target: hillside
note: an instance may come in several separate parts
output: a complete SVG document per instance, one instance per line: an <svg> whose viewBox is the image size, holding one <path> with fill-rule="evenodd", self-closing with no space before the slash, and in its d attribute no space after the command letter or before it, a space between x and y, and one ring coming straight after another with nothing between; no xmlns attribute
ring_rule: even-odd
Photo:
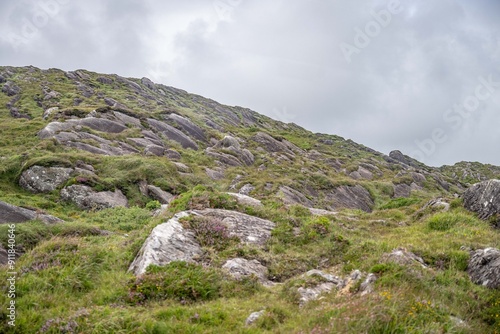
<svg viewBox="0 0 500 334"><path fill-rule="evenodd" d="M500 245L497 228L464 209L460 196L471 184L500 177L500 167L466 162L438 168L429 167L395 150L387 155L335 135L313 133L293 123L282 123L243 107L231 107L179 89L154 83L147 78L135 79L80 70L72 72L50 69L0 67L0 139L0 243L8 250L9 223L16 222L16 327L8 326L8 309L0 310L1 331L7 333L314 333L347 332L392 333L496 333L500 331L500 292L473 283L466 272L471 251ZM244 324L249 314L262 311L252 324ZM10 302L6 285L0 299L5 306ZM7 281L7 270L2 270L2 281Z"/></svg>

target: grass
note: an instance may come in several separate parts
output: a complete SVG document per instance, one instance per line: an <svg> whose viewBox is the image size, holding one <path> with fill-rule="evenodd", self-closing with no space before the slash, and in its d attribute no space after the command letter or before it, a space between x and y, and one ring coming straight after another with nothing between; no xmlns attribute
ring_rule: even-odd
<svg viewBox="0 0 500 334"><path fill-rule="evenodd" d="M255 125L244 127L227 120L232 111L241 123L243 108L222 106L204 98L162 87L164 93L147 91L154 99L145 98L115 76L111 85L96 82L100 74L84 71L90 78L80 80L94 89L95 94L74 108L73 99L81 96L73 82L61 71L18 70L13 79L24 93L16 106L33 117L31 121L11 118L8 110L0 107L0 131L3 144L0 148L0 199L13 204L37 209L64 219L64 224L48 225L35 221L16 225L16 243L23 254L17 261L16 303L18 311L15 329L7 326L5 309L0 309L0 332L5 333L237 333L500 333L500 292L472 284L466 272L470 249L500 246L497 229L464 210L460 199L452 199L448 213L422 206L436 196L450 198L457 187L445 193L430 176L421 192L413 192L410 198L393 199L393 184L414 182L398 165L387 165L382 157L351 141L335 136L315 134L292 124L287 125L259 116ZM57 106L67 116L81 116L105 105L99 94L119 100L128 107L122 112L142 118L161 118L161 113L174 112L187 117L205 130L209 137L219 140L226 134L242 139L242 145L252 151L256 160L252 167L225 167L225 179L216 182L205 176L205 167L215 168L218 163L203 153L206 144L200 143L200 151L184 150L176 143L166 141L169 147L181 152L181 162L190 166L193 174L179 174L174 164L166 158L132 155L116 157L95 155L63 147L51 140L40 140L35 134L48 123L40 118L47 107ZM276 225L268 242L261 247L239 243L228 237L221 222L191 219L183 223L194 230L203 249L201 265L175 262L163 267L151 267L145 276L137 278L127 270L152 229L180 211L203 208L218 208L235 210L273 221ZM95 167L97 176L84 180L96 190L121 190L129 199L130 207L87 212L61 201L57 192L41 195L29 193L16 185L20 174L32 165L74 167L79 160ZM338 208L336 215L314 217L307 208L297 205L287 207L275 196L280 186L285 185L301 191L319 207L327 207L327 194L340 185L358 185L366 188L376 204L372 213ZM358 295L359 283L344 291L334 291L302 307L298 306L297 287L319 284L318 276L304 278L301 274L316 268L345 278L355 269L378 276L373 294ZM227 260L236 257L257 260L268 268L268 279L280 284L265 289L252 277L236 282L220 269ZM261 150L248 139L259 131L266 131L276 138L286 139L306 152L286 159ZM159 217L152 217L152 211L160 205L140 192L139 182L157 186L176 195L168 210ZM422 258L427 267L405 266L383 261L384 255L397 248L404 248ZM253 184L252 196L262 200L263 207L240 206L226 191L237 191L245 183ZM371 164L381 170L372 180L355 181L346 172L357 170L361 164ZM478 164L460 165L443 169L448 177L466 167L492 177L498 174L494 167ZM61 95L55 100L37 102L43 97L40 84L44 81ZM243 325L250 314L263 310L263 316L250 326ZM205 127L206 118L225 128L225 134ZM0 225L0 244L7 245L7 225ZM315 161L304 157L313 149L324 155ZM113 138L123 139L126 134L138 135L138 131L131 129ZM0 293L0 304L7 305L7 295ZM11 100L0 93L0 106ZM2 270L0 280L5 281L8 275ZM83 181L72 178L67 185Z"/></svg>

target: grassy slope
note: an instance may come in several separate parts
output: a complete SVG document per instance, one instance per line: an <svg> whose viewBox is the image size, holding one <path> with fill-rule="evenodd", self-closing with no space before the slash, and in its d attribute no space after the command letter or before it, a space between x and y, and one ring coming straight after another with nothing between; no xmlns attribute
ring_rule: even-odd
<svg viewBox="0 0 500 334"><path fill-rule="evenodd" d="M42 110L29 98L41 93L35 86L23 85L24 97L18 105L34 117L30 121L10 118L6 109L0 108L0 131L3 144L0 148L0 199L15 204L41 209L65 219L67 223L51 226L35 222L18 225L18 243L28 252L18 260L17 304L18 316L16 329L6 327L5 310L0 311L0 332L35 333L43 327L46 332L55 333L78 326L76 332L91 333L262 333L321 333L344 332L399 333L441 332L486 333L500 332L500 292L473 285L465 272L468 253L463 248L500 247L498 232L462 209L459 200L453 200L452 210L446 214L421 209L428 199L441 194L434 184L408 200L391 200L389 188L398 171L383 169L383 175L374 181L361 181L376 199L377 210L370 214L345 209L336 217L314 218L301 207L284 208L280 202L268 196L277 190L264 190L267 181L301 187L312 185L328 188L358 182L333 171L322 162L294 160L283 164L269 164L265 173L249 168L231 168L226 179L217 185L205 178L203 167L214 163L200 152L184 151L182 161L192 167L194 175L188 178L179 176L170 162L158 158L124 157L102 157L62 148L49 141L40 141L35 134L47 123L41 119ZM207 246L205 260L220 265L228 258L238 256L258 259L269 267L271 277L282 283L270 289L259 288L250 281L239 285L227 278L224 285L200 278L192 284L217 293L211 298L186 303L179 301L180 290L176 290L167 298L155 298L139 303L129 297L136 280L127 270L137 251L153 227L167 219L175 210L154 219L144 205L150 200L139 194L136 182L143 179L183 195L174 208L182 211L189 203L186 198L204 201L227 187L234 176L240 174L253 182L266 205L262 210L239 206L235 209L272 220L279 225L264 250L233 244L220 253ZM72 205L60 202L57 194L33 195L21 189L16 182L22 170L33 164L74 164L79 159L94 165L100 174L99 187L121 187L136 206L126 209L111 209L100 212L82 212ZM357 287L330 294L299 309L295 288L310 284L297 276L312 268L320 268L344 276L357 269L379 275L374 293L364 296L355 294ZM302 129L261 118L271 123L270 133L283 137L304 149L313 148L333 158L341 159L356 169L359 161L382 159L356 145L332 135L333 145L322 145L316 136ZM382 254L401 246L423 257L430 269L411 268L381 263ZM78 94L60 71L52 71L42 77L63 95L56 103L69 106ZM180 95L167 106L182 114L199 115L200 106L191 95ZM266 308L266 313L254 326L246 328L243 324L248 314ZM126 88L111 91L104 86L95 88L120 101L127 101ZM257 129L234 127L229 131L243 138L249 138ZM102 102L91 99L83 103L89 107L102 107ZM0 242L6 243L6 226L0 226ZM303 166L318 174L305 176L299 171ZM179 274L194 277L197 269L186 269ZM465 327L457 326L452 316L466 321ZM225 198L216 205L234 208ZM151 107L150 114L160 113L163 107ZM10 99L0 93L0 107ZM212 186L188 191L200 183ZM2 292L0 304L5 305L7 297ZM256 167L267 157L257 156ZM100 235L101 230L111 231L111 235ZM0 279L5 282L6 275L3 270ZM128 106L141 113L139 107ZM216 269L215 275L224 275Z"/></svg>

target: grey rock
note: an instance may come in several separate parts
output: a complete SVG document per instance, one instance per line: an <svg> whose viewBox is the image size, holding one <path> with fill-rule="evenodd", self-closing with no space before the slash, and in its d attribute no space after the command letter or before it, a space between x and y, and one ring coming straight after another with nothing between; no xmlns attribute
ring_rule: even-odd
<svg viewBox="0 0 500 334"><path fill-rule="evenodd" d="M23 172L19 181L20 186L29 191L36 193L47 193L53 191L66 182L74 171L72 168L52 167L33 166Z"/></svg>
<svg viewBox="0 0 500 334"><path fill-rule="evenodd" d="M406 184L398 184L393 186L394 190L394 194L393 197L396 198L406 198L410 196L411 192L411 187Z"/></svg>
<svg viewBox="0 0 500 334"><path fill-rule="evenodd" d="M144 274L148 266L153 264L160 266L165 265L173 261L179 261L194 262L197 257L201 256L203 252L199 244L198 244L192 231L184 229L179 221L183 217L190 215L186 212L182 212L177 214L165 223L159 225L154 228L151 233L145 241L139 252L129 268L136 276Z"/></svg>
<svg viewBox="0 0 500 334"><path fill-rule="evenodd" d="M9 223L20 223L32 220L39 220L45 223L50 224L63 222L64 221L51 215L47 215L37 210L32 210L19 207L0 201L0 224Z"/></svg>
<svg viewBox="0 0 500 334"><path fill-rule="evenodd" d="M382 261L395 263L400 265L407 266L417 265L423 268L427 268L422 258L418 256L411 252L410 252L403 248L396 248L391 253L387 253L382 256Z"/></svg>
<svg viewBox="0 0 500 334"><path fill-rule="evenodd" d="M97 81L103 84L112 85L113 83L113 79L112 79L108 77L103 77L101 76L96 79Z"/></svg>
<svg viewBox="0 0 500 334"><path fill-rule="evenodd" d="M297 291L300 295L299 304L301 306L313 300L316 300L323 294L331 292L337 286L333 283L327 282L315 286L313 287L306 287L308 288L301 287L297 289Z"/></svg>
<svg viewBox="0 0 500 334"><path fill-rule="evenodd" d="M164 156L165 154L165 149L164 147L153 144L152 144L145 147L144 152L145 155L158 156Z"/></svg>
<svg viewBox="0 0 500 334"><path fill-rule="evenodd" d="M244 195L249 196L250 192L254 190L256 188L252 185L250 184L246 184L241 187L238 193Z"/></svg>
<svg viewBox="0 0 500 334"><path fill-rule="evenodd" d="M441 198L437 198L428 202L423 208L424 209L428 207L441 209L443 211L449 211L450 207L450 204Z"/></svg>
<svg viewBox="0 0 500 334"><path fill-rule="evenodd" d="M8 264L8 254L7 250L2 247L2 245L0 245L0 266L2 266Z"/></svg>
<svg viewBox="0 0 500 334"><path fill-rule="evenodd" d="M222 267L228 274L237 280L241 280L241 279L254 276L259 280L259 282L265 285L269 285L272 283L267 280L268 269L264 266L257 260L248 260L241 258L235 258L227 261Z"/></svg>
<svg viewBox="0 0 500 334"><path fill-rule="evenodd" d="M315 208L309 208L309 210L312 215L319 216L337 215L338 213L338 212L321 209Z"/></svg>
<svg viewBox="0 0 500 334"><path fill-rule="evenodd" d="M283 202L287 205L299 204L309 208L314 206L313 202L306 197L302 193L287 186L281 186L277 194L278 197L282 198Z"/></svg>
<svg viewBox="0 0 500 334"><path fill-rule="evenodd" d="M256 199L249 196L238 193L234 193L228 192L227 194L236 199L239 204L244 205L256 207L262 207L263 205L261 201Z"/></svg>
<svg viewBox="0 0 500 334"><path fill-rule="evenodd" d="M147 192L150 197L154 199L159 201L162 204L168 204L173 200L174 196L158 187L152 185L148 185L147 188Z"/></svg>
<svg viewBox="0 0 500 334"><path fill-rule="evenodd" d="M149 89L151 90L155 90L155 84L149 79L145 77L144 76L141 80L141 83Z"/></svg>
<svg viewBox="0 0 500 334"><path fill-rule="evenodd" d="M271 231L275 228L275 223L271 222L271 221L248 215L239 212L219 209L206 209L202 210L195 210L191 213L206 217L212 217L221 221L228 229L230 236L238 237L243 243L259 245L263 245L271 236Z"/></svg>
<svg viewBox="0 0 500 334"><path fill-rule="evenodd" d="M368 274L365 280L361 283L359 291L360 291L362 296L372 293L374 290L374 283L377 279L377 277L375 274L371 273L369 274Z"/></svg>
<svg viewBox="0 0 500 334"><path fill-rule="evenodd" d="M188 173L192 172L191 171L191 168L188 166L182 163L178 162L173 162L173 163L176 167L179 172Z"/></svg>
<svg viewBox="0 0 500 334"><path fill-rule="evenodd" d="M223 170L219 168L215 169L205 168L205 171L207 175L208 176L213 180L220 180L224 179L224 174Z"/></svg>
<svg viewBox="0 0 500 334"><path fill-rule="evenodd" d="M43 115L43 119L45 120L49 118L52 115L58 111L60 109L57 107L51 107L53 108L49 108L46 110L45 111Z"/></svg>
<svg viewBox="0 0 500 334"><path fill-rule="evenodd" d="M415 172L412 172L411 174L414 181L417 185L422 186L423 186L426 181L426 177L423 174Z"/></svg>
<svg viewBox="0 0 500 334"><path fill-rule="evenodd" d="M203 130L188 119L179 115L175 114L170 114L165 116L165 120L176 124L187 134L191 137L203 142L206 142L206 136Z"/></svg>
<svg viewBox="0 0 500 334"><path fill-rule="evenodd" d="M63 200L74 202L79 208L86 210L99 210L107 208L120 207L128 207L128 200L118 188L115 192L104 191L106 192L96 192L90 187L82 185L73 185L63 189L61 192L61 196Z"/></svg>
<svg viewBox="0 0 500 334"><path fill-rule="evenodd" d="M218 152L211 148L207 148L206 150L205 148L205 154L228 166L233 166L237 167L239 166L243 166L242 162L239 159L232 155Z"/></svg>
<svg viewBox="0 0 500 334"><path fill-rule="evenodd" d="M500 180L490 180L488 181L480 182L467 189L462 196L464 201L464 207L468 210L477 213L480 219L487 219L500 215ZM500 226L500 218L497 218L496 223L499 228Z"/></svg>
<svg viewBox="0 0 500 334"><path fill-rule="evenodd" d="M267 152L280 152L289 154L291 156L295 156L295 153L303 153L303 151L291 143L283 139L283 140L279 141L274 138L268 134L263 132L259 132L250 139L260 144Z"/></svg>
<svg viewBox="0 0 500 334"><path fill-rule="evenodd" d="M500 250L493 248L485 248L487 249L482 249L472 252L467 271L472 281L477 284L493 289L500 289Z"/></svg>
<svg viewBox="0 0 500 334"><path fill-rule="evenodd" d="M335 211L336 209L341 208L358 209L367 212L371 212L374 205L374 202L369 192L363 187L359 185L353 186L343 186L336 188L333 192L326 194L327 201L331 202L330 209Z"/></svg>
<svg viewBox="0 0 500 334"><path fill-rule="evenodd" d="M163 134L169 139L178 142L184 148L190 148L194 150L198 150L198 145L189 137L179 130L163 122L153 119L147 119L148 124L155 129Z"/></svg>
<svg viewBox="0 0 500 334"><path fill-rule="evenodd" d="M169 159L174 160L180 160L181 158L181 154L178 152L172 149L167 149L169 150L166 150L165 154Z"/></svg>
<svg viewBox="0 0 500 334"><path fill-rule="evenodd" d="M256 322L260 317L264 315L265 311L266 310L262 310L258 312L254 312L250 314L247 318L245 322L246 326L249 326Z"/></svg>
<svg viewBox="0 0 500 334"><path fill-rule="evenodd" d="M316 269L314 269L309 271L304 275L309 276L318 276L322 278L326 281L330 283L334 283L336 286L341 287L345 285L345 281L342 278L328 274Z"/></svg>
<svg viewBox="0 0 500 334"><path fill-rule="evenodd" d="M14 96L20 93L21 91L20 87L19 87L12 82L10 81L8 81L8 82L4 84L1 91L9 96Z"/></svg>

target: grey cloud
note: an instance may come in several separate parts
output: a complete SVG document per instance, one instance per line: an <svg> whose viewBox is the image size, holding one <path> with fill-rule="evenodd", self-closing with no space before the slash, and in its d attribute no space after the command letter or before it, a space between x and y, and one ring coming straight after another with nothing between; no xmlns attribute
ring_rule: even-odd
<svg viewBox="0 0 500 334"><path fill-rule="evenodd" d="M91 0L84 2L70 2L31 40L16 51L4 39L0 40L0 64L21 66L30 64L44 68L55 67L71 70L78 68L138 77L151 76L155 80L215 99L223 103L245 106L265 114L302 125L313 131L338 134L386 153L393 149L399 149L408 154L419 151L417 143L427 139L435 128L443 128L449 140L437 145L433 153L424 157L426 163L433 165L450 164L460 160L479 160L500 165L500 157L493 155L487 147L497 146L500 141L498 107L498 98L488 99L456 130L443 120L444 112L473 93L480 77L494 73L500 82L500 73L495 72L500 59L500 24L497 18L500 3L494 0L460 1L400 1L404 11L392 17L391 22L347 63L339 47L341 42L353 44L356 26L362 29L373 19L371 12L385 9L390 0L338 1L329 0L287 1L221 1L226 3L231 18L220 17L212 1L111 0L106 2ZM40 3L57 0L30 0L26 1L6 1L0 8L0 28L4 31L19 31L22 27L22 18L30 17Z"/></svg>

